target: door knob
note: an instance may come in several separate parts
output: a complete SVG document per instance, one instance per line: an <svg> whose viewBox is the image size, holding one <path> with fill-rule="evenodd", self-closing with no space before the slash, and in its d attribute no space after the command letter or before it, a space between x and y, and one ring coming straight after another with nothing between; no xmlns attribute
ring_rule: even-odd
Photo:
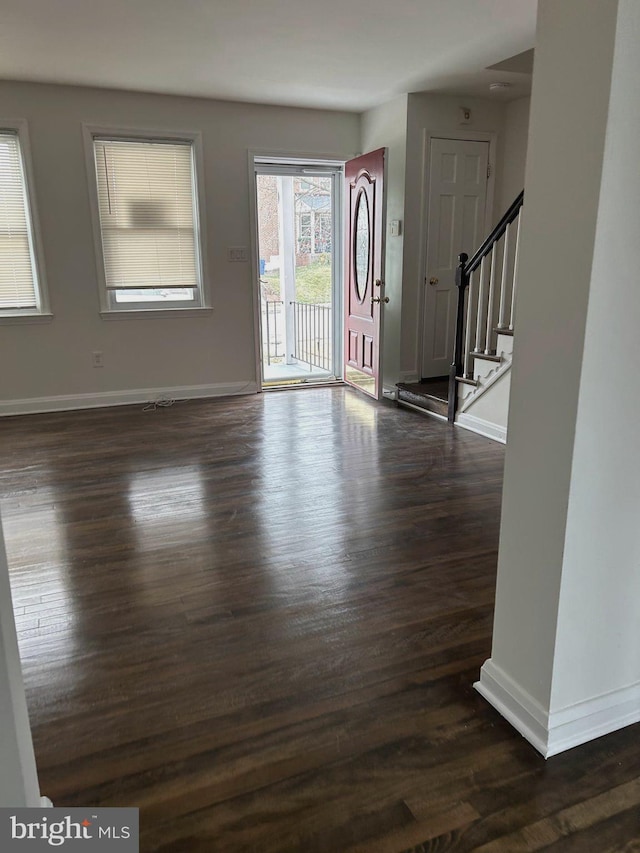
<svg viewBox="0 0 640 853"><path fill-rule="evenodd" d="M429 284L433 286L437 285L439 281L440 280L436 277L433 277L429 279Z"/></svg>
<svg viewBox="0 0 640 853"><path fill-rule="evenodd" d="M389 301L389 297L387 296L383 298L377 297L373 297L371 298L371 302L372 304L377 303L382 303L380 302L388 303Z"/></svg>

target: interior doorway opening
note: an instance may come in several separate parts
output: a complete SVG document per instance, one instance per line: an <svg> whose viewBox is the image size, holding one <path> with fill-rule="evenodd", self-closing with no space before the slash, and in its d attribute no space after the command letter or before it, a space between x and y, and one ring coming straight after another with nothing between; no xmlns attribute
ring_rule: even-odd
<svg viewBox="0 0 640 853"><path fill-rule="evenodd" d="M422 380L432 380L437 384L448 377L453 354L457 304L456 270L460 253L465 252L471 256L488 232L493 204L493 171L489 168L492 158L493 135L469 133L454 137L430 137L426 163L428 178L425 190L427 232L426 236L422 325L422 356L420 368Z"/></svg>
<svg viewBox="0 0 640 853"><path fill-rule="evenodd" d="M255 159L255 167L258 261L258 277L261 379L263 388L336 381L341 378L341 277L342 257L341 196L343 164L324 162L303 162Z"/></svg>

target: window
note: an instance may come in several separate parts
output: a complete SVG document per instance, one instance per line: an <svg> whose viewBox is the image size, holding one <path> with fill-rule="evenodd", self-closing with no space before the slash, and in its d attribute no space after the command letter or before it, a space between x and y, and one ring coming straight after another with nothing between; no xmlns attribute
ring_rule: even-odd
<svg viewBox="0 0 640 853"><path fill-rule="evenodd" d="M0 319L26 317L48 314L43 285L38 263L24 156L24 147L21 143L20 135L26 136L26 127L0 129Z"/></svg>
<svg viewBox="0 0 640 853"><path fill-rule="evenodd" d="M108 311L197 307L203 306L199 211L193 140L136 139L92 136L95 168L100 239L102 254L103 308Z"/></svg>

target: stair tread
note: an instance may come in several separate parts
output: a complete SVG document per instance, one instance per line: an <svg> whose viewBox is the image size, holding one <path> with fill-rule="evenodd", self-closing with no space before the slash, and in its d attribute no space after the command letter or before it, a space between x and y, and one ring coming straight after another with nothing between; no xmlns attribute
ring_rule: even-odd
<svg viewBox="0 0 640 853"><path fill-rule="evenodd" d="M477 387L480 383L476 380L469 378L457 376L456 378L456 382L472 385Z"/></svg>
<svg viewBox="0 0 640 853"><path fill-rule="evenodd" d="M419 383L397 383L398 395L398 402L406 402L424 410L446 415L448 408L448 401L440 397L427 393L421 389Z"/></svg>
<svg viewBox="0 0 640 853"><path fill-rule="evenodd" d="M509 336L513 336L514 332L512 329L508 329L494 328L495 333Z"/></svg>
<svg viewBox="0 0 640 853"><path fill-rule="evenodd" d="M418 382L402 382L396 383L396 387L413 393L426 396L445 401L448 399L448 393L449 381L447 377L446 381L442 379L434 380L422 380Z"/></svg>
<svg viewBox="0 0 640 853"><path fill-rule="evenodd" d="M502 356L495 354L488 354L477 352L470 352L473 357L495 362L500 362L503 360Z"/></svg>

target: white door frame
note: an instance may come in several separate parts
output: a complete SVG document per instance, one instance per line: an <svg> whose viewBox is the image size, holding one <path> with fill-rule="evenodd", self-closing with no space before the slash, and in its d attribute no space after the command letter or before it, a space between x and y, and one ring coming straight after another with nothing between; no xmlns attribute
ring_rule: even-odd
<svg viewBox="0 0 640 853"><path fill-rule="evenodd" d="M332 247L333 351L334 374L337 380L342 379L343 349L342 331L343 309L344 225L344 164L348 158L339 158L333 155L278 152L249 149L248 154L249 196L250 218L252 285L253 314L256 381L259 391L263 391L262 366L261 309L259 283L260 277L256 173L258 167L273 166L273 174L287 174L286 167L316 167L341 171L332 178L333 205L332 210L333 243Z"/></svg>
<svg viewBox="0 0 640 853"><path fill-rule="evenodd" d="M422 193L420 219L420 232L422 236L420 244L420 274L418 308L418 316L417 379L421 379L424 360L425 331L424 314L425 310L428 248L429 235L427 231L429 195L431 177L429 167L431 151L431 140L435 138L459 141L489 142L489 161L490 173L487 185L484 218L484 233L487 237L493 223L497 141L498 137L496 132L467 131L457 130L450 132L442 131L438 132L425 129L423 134L422 159ZM469 247L470 252L475 251L479 246Z"/></svg>

